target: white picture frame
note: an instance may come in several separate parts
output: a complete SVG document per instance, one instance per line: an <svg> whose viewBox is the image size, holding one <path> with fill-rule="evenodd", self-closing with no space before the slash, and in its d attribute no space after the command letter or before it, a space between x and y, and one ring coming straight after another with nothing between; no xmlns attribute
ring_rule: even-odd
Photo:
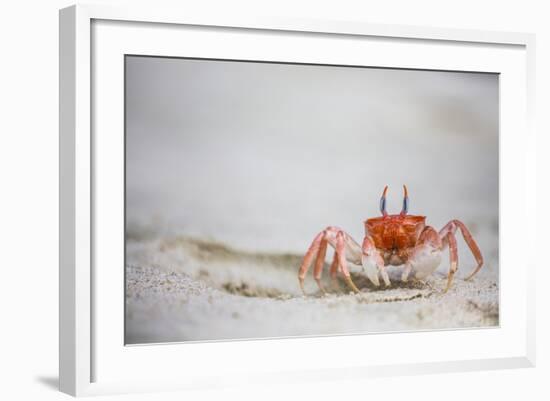
<svg viewBox="0 0 550 401"><path fill-rule="evenodd" d="M345 377L359 379L363 377L535 366L534 245L513 232L534 232L534 207L528 195L535 193L535 135L531 125L534 95L534 36L530 34L369 24L358 22L270 19L236 20L214 15L187 15L184 10L164 10L152 8L113 8L106 6L79 5L60 10L60 391L74 395L203 388L244 384L248 381L275 383ZM215 50L230 58L244 58L244 53L256 51L254 58L268 60L274 57L302 57L299 38L308 41L339 39L342 43L372 38L399 46L400 52L373 49L374 65L396 67L499 72L503 77L501 96L501 201L502 317L499 329L475 331L396 333L333 337L196 344L177 344L125 347L120 332L123 323L120 273L111 277L96 271L106 259L121 257L120 232L115 229L113 238L107 238L102 231L107 224L120 224L120 173L109 174L113 180L96 180L108 171L118 171L122 158L117 143L94 142L94 130L103 129L118 131L122 122L123 96L119 73L113 70L124 54L186 55L175 35L186 35L186 27L198 27L210 37L198 42L210 47L208 40L228 42L236 32L245 40L258 34L275 44L295 35L295 55L276 55L277 46L254 49L252 44ZM392 355L372 352L369 360L355 357L344 359L340 350L353 346L357 350L373 339L382 350L385 344L406 342L426 350L421 358L419 353ZM221 363L213 369L202 355L214 351L221 359L242 356L237 366ZM327 55L351 64L362 63L344 45L341 53ZM295 366L286 368L285 361L276 357L290 351L300 357ZM98 196L98 192L109 196L118 209L111 213ZM112 241L114 249L98 253L101 241ZM196 362L185 367L181 355ZM314 357L322 347L324 354L322 361ZM270 364L253 358L261 354ZM204 50L195 48L193 57ZM513 242L517 247L505 247ZM454 349L443 346L450 343Z"/></svg>

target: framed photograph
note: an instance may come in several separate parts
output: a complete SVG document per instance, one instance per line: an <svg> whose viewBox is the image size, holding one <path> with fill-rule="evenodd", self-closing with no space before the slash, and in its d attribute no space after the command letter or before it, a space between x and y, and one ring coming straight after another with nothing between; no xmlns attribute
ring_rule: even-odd
<svg viewBox="0 0 550 401"><path fill-rule="evenodd" d="M258 382L281 383L288 381L534 366L535 356L534 323L534 247L523 233L534 231L534 135L530 126L534 79L534 36L527 34L376 25L354 22L255 19L250 21L145 9L117 9L101 6L74 6L60 11L60 389L73 395L202 388Z"/></svg>

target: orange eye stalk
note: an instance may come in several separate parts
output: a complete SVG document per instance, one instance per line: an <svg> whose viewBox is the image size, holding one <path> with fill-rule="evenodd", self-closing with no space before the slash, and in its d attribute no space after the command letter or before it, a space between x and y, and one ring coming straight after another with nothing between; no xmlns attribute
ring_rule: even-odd
<svg viewBox="0 0 550 401"><path fill-rule="evenodd" d="M404 194L402 210L400 214L402 215L406 215L408 212L408 202L409 204L408 191L406 185L403 185L404 190Z"/></svg>
<svg viewBox="0 0 550 401"><path fill-rule="evenodd" d="M387 216L386 205L386 195L388 188L388 186L386 185L383 191L383 193L380 200L380 210L383 216Z"/></svg>
<svg viewBox="0 0 550 401"><path fill-rule="evenodd" d="M408 191L406 185L403 185L404 193L403 203L401 212L400 213L401 216L407 215L408 211L409 200L408 195ZM383 216L387 216L388 214L386 210L386 196L388 188L387 184L383 191L383 193L380 199L380 210Z"/></svg>

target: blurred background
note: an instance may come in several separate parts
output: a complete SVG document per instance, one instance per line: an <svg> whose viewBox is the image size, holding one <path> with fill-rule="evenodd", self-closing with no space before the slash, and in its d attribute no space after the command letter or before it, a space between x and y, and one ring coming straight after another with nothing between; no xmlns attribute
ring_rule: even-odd
<svg viewBox="0 0 550 401"><path fill-rule="evenodd" d="M427 215L429 224L439 229L452 218L461 219L470 227L484 252L498 258L498 74L364 68L127 56L126 61L126 180L127 232L129 239L149 236L184 235L221 242L241 250L303 253L315 234L328 225L340 226L360 242L363 235L363 219L379 215L378 202L384 185L389 185L388 212L399 213L402 200L402 185L407 184L410 194L410 214ZM465 246L459 244L461 255L468 252Z"/></svg>

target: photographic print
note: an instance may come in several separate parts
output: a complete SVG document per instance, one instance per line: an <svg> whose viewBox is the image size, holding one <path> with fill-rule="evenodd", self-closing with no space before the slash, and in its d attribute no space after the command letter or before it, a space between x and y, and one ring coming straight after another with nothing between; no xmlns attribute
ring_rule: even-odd
<svg viewBox="0 0 550 401"><path fill-rule="evenodd" d="M125 64L125 344L272 338L494 327L499 326L499 74L382 68L376 67L160 57L126 55Z"/></svg>

